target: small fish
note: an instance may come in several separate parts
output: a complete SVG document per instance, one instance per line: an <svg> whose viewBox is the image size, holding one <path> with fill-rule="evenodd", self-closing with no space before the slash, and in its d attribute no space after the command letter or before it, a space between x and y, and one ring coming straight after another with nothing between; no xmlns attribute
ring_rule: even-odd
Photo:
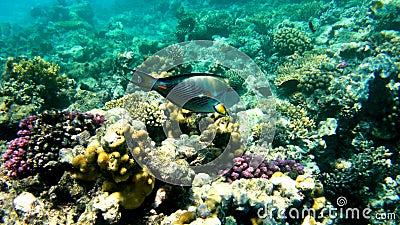
<svg viewBox="0 0 400 225"><path fill-rule="evenodd" d="M124 78L139 86L148 90L154 90L176 105L183 108L194 112L205 113L217 112L222 115L228 115L227 107L232 106L240 100L240 97L234 89L229 85L229 81L224 77L218 75L205 73L196 73L184 74L162 78L155 78L148 73L143 71L129 69L134 73L131 80Z"/></svg>
<svg viewBox="0 0 400 225"><path fill-rule="evenodd" d="M337 68L346 68L348 66L348 62L344 61L341 62L336 65Z"/></svg>
<svg viewBox="0 0 400 225"><path fill-rule="evenodd" d="M311 33L315 33L316 31L316 30L312 21L310 19L308 22L309 29L313 32Z"/></svg>

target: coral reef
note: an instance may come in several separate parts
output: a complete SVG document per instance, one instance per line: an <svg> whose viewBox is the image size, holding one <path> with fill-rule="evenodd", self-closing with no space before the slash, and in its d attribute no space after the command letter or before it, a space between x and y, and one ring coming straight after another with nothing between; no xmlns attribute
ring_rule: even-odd
<svg viewBox="0 0 400 225"><path fill-rule="evenodd" d="M12 126L23 118L33 114L38 113L42 110L47 109L64 107L70 104L69 97L73 92L73 82L65 74L59 75L60 68L57 64L48 62L40 57L35 57L32 59L22 56L17 58L9 58L5 64L5 70L3 76L6 81L3 83L3 87L0 92L2 102L1 113L2 115L0 123L3 126Z"/></svg>
<svg viewBox="0 0 400 225"><path fill-rule="evenodd" d="M0 79L0 149L3 156L0 184L0 222L7 224L303 224L399 224L399 157L400 61L399 0L347 1L173 1L150 2L121 0L93 4L87 1L61 0L30 7L18 4L18 18L4 17L0 24L0 61L3 75ZM128 77L127 68L144 70L155 77L165 77L194 72L207 72L225 76L244 102L234 106L230 117L190 112L180 109L154 93L145 93L139 88L126 81L121 75ZM258 169L243 165L250 155L259 155L264 163L280 163L275 159L292 159L303 166L303 175L293 176L290 172L274 172L268 169L268 178L236 179L254 176ZM371 209L373 213L396 217L350 219L327 216L327 211L335 208L339 196L347 198L347 205L343 209ZM107 115L106 127L95 124L90 114L41 111L48 109L87 111L104 106L107 111L93 110L91 114ZM180 187L155 180L152 174L165 178L187 179L189 187ZM225 45L234 46L254 60L260 70L252 70L249 65L253 61L242 58ZM193 40L213 40L212 44L203 42L206 51L188 43L175 43ZM217 176L199 174L198 168L210 164ZM242 156L238 162L243 168L230 167L233 158ZM306 213L296 218L287 218L295 210ZM219 177L217 172L228 167L227 177ZM226 55L223 59L213 58L211 53ZM167 46L163 54L149 56ZM221 156L229 161L216 163ZM202 60L185 62L199 56ZM186 51L188 46L195 47L190 53ZM264 88L267 83L273 84L271 89ZM16 12L12 3L8 11Z"/></svg>
<svg viewBox="0 0 400 225"><path fill-rule="evenodd" d="M277 172L269 179L260 178L246 179L239 179L234 181L230 184L218 181L212 182L210 177L204 174L200 174L195 177L192 189L192 195L193 203L187 206L187 210L179 210L162 219L161 224L229 224L228 221L232 221L234 225L240 223L247 224L279 223L288 218L282 214L289 208L295 208L301 212L300 202L314 206L317 213L326 205L331 204L321 196L322 190L321 184L315 182L313 178L302 175L295 181L279 172ZM324 217L320 219L328 223L330 218Z"/></svg>

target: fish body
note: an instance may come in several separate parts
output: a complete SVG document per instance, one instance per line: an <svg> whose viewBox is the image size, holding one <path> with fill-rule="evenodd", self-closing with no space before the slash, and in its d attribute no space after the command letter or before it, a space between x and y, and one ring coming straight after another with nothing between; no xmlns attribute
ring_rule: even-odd
<svg viewBox="0 0 400 225"><path fill-rule="evenodd" d="M212 74L204 73L197 73L185 74L163 78L155 78L143 71L136 70L131 80L131 82L143 88L156 91L170 101L178 106L191 111L204 113L215 112L219 113L223 115L228 115L226 107L229 107L238 102L240 98L236 91L231 87L229 85L229 81L224 77Z"/></svg>

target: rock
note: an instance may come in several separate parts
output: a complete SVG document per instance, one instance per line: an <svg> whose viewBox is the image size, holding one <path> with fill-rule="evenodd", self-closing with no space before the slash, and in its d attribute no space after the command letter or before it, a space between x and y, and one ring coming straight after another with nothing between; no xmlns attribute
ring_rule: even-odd
<svg viewBox="0 0 400 225"><path fill-rule="evenodd" d="M200 187L206 184L211 184L212 180L210 176L207 174L204 173L200 173L196 175L193 180L192 186L196 187Z"/></svg>
<svg viewBox="0 0 400 225"><path fill-rule="evenodd" d="M212 217L214 218L208 218L204 219L198 218L196 220L189 224L192 225L219 225L223 224L221 222L217 217Z"/></svg>
<svg viewBox="0 0 400 225"><path fill-rule="evenodd" d="M110 223L115 223L119 221L121 217L121 214L119 210L119 200L111 195L106 194L108 193L103 193L103 194L97 197L94 202L93 207L100 210L102 213L103 218Z"/></svg>
<svg viewBox="0 0 400 225"><path fill-rule="evenodd" d="M25 213L29 212L34 209L37 202L37 198L32 194L28 192L23 192L15 198L14 201L13 200L15 210Z"/></svg>
<svg viewBox="0 0 400 225"><path fill-rule="evenodd" d="M336 134L337 124L337 120L334 118L327 118L326 121L322 121L319 123L319 127L318 130L319 136L328 136Z"/></svg>
<svg viewBox="0 0 400 225"><path fill-rule="evenodd" d="M59 160L57 160L61 163L66 163L71 164L72 161L74 157L73 150L74 149L68 148L61 148L59 151Z"/></svg>

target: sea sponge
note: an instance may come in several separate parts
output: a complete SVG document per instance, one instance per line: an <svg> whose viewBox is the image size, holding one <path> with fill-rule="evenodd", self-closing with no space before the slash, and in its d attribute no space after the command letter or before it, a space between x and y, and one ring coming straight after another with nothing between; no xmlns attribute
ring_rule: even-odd
<svg viewBox="0 0 400 225"><path fill-rule="evenodd" d="M298 30L295 28L288 27L284 27L279 29L274 33L273 38L273 46L276 50L276 51L282 55L290 55L296 52L301 53L311 49L312 47L310 39L303 33Z"/></svg>

